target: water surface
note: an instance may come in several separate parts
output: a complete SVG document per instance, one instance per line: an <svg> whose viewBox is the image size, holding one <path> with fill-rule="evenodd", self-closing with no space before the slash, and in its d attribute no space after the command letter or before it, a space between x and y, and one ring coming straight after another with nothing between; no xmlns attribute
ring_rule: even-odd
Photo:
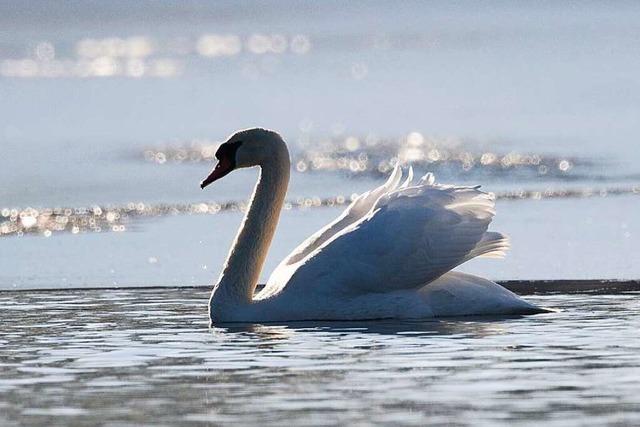
<svg viewBox="0 0 640 427"><path fill-rule="evenodd" d="M550 314L498 319L469 318L406 322L398 321L306 323L279 325L240 325L208 329L206 308L208 289L111 290L0 292L0 347L0 424L5 425L189 425L250 424L277 425L294 420L299 425L357 424L448 425L634 425L640 423L640 343L636 337L640 324L640 293L607 295L585 294L527 296L530 301L559 311Z"/></svg>

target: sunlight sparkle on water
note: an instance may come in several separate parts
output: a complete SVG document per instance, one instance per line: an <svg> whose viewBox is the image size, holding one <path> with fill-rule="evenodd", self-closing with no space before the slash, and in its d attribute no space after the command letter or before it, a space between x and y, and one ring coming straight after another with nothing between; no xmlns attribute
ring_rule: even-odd
<svg viewBox="0 0 640 427"><path fill-rule="evenodd" d="M142 218L157 217L172 215L212 215L225 212L246 212L247 206L246 201L227 201L225 202L205 202L186 204L147 204L140 202L133 202L120 206L93 206L85 208L54 208L36 209L28 207L22 210L5 208L0 210L0 237L21 236L28 234L41 234L48 238L55 232L69 232L74 235L89 232L99 233L104 231L123 232L130 228L126 224ZM532 200L574 198L607 197L626 195L640 195L640 186L628 187L564 189L528 190L523 189L497 193L496 200ZM359 196L355 192L349 196L339 195L323 198L317 196L301 197L286 201L283 210L344 206ZM354 169L360 168L360 164L356 162L353 166Z"/></svg>
<svg viewBox="0 0 640 427"><path fill-rule="evenodd" d="M193 38L179 37L167 40L154 38L147 36L92 38L82 38L75 43L72 55L61 55L53 42L45 40L38 43L28 57L18 58L14 57L0 58L0 76L15 78L71 78L121 77L138 78L145 77L168 78L180 76L198 57L213 61L217 58L237 56L244 53L258 56L287 54L303 55L309 52L311 45L309 37L303 34L289 35L276 33L272 34L251 34L245 37L233 34L218 34L209 33ZM252 72L244 72L250 77L275 67L272 62L264 62Z"/></svg>
<svg viewBox="0 0 640 427"><path fill-rule="evenodd" d="M308 137L301 137L300 144L301 149L292 152L292 163L298 172L327 172L342 171L351 174L367 174L377 176L385 176L398 162L404 166L411 165L438 173L447 170L463 173L479 172L499 176L515 171L525 172L534 177L542 177L555 178L569 175L574 172L574 167L588 167L593 163L590 159L568 158L532 153L482 151L466 141L449 137L428 137L419 132L414 131L399 140L378 138L370 135L364 138L353 135L339 136L319 140ZM156 164L213 161L219 143L205 139L195 139L188 142L175 142L163 147L145 149L143 155L145 160ZM311 129L313 124L303 123L304 129Z"/></svg>

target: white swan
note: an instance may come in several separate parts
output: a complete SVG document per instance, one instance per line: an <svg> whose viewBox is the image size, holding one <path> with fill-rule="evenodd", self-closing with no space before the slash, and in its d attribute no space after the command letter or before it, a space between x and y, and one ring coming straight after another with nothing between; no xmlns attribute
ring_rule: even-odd
<svg viewBox="0 0 640 427"><path fill-rule="evenodd" d="M316 320L354 320L396 318L428 318L440 316L530 314L545 311L521 299L517 295L486 279L449 270L468 260L480 256L502 256L508 247L507 236L486 230L494 215L494 197L473 187L435 185L433 175L429 174L413 184L411 168L405 182L400 184L402 172L397 167L385 184L356 198L340 216L297 247L275 270L262 290L254 296L257 282L277 225L289 181L290 161L286 144L276 132L257 128L237 132L219 147L215 157L220 161L201 185L202 189L237 168L260 166L260 175L247 212L210 299L209 311L211 323Z"/></svg>

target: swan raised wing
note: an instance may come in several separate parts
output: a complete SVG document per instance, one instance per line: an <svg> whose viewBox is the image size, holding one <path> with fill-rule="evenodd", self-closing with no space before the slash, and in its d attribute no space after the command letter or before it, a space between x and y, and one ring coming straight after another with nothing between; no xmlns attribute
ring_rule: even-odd
<svg viewBox="0 0 640 427"><path fill-rule="evenodd" d="M373 190L368 191L357 196L347 208L336 219L325 226L308 238L297 247L283 260L282 265L290 265L302 260L312 252L340 231L357 221L367 214L380 197L398 188L402 175L401 168L397 165L386 182L382 185Z"/></svg>
<svg viewBox="0 0 640 427"><path fill-rule="evenodd" d="M486 231L494 215L495 197L474 187L447 186L434 184L432 175L427 175L415 186L407 185L382 195L364 216L341 230L312 252L290 273L286 286L288 290L302 289L309 286L322 288L331 293L356 294L383 292L422 287L464 262L477 256L501 256L508 247L508 240L503 234Z"/></svg>
<svg viewBox="0 0 640 427"><path fill-rule="evenodd" d="M345 210L334 220L319 230L304 241L279 263L270 276L266 285L260 293L260 298L264 298L275 294L281 290L297 266L315 250L348 226L358 221L368 213L379 198L399 188L402 177L402 169L397 165L393 170L386 182L380 186L357 196ZM406 186L410 183L413 173L410 168L408 179L401 185Z"/></svg>

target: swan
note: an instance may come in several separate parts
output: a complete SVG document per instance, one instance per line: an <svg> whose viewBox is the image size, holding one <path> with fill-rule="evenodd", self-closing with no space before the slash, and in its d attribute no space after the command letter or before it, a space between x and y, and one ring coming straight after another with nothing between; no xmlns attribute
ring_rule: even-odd
<svg viewBox="0 0 640 427"><path fill-rule="evenodd" d="M401 169L397 166L384 184L355 198L341 215L302 243L278 265L261 291L255 295L256 285L277 225L290 178L290 158L286 143L278 133L258 127L236 132L220 145L215 155L219 163L200 185L202 189L238 168L260 167L259 177L246 214L210 298L209 311L211 324L238 322L248 323L325 320L419 319L448 316L479 315L515 315L545 312L492 281L451 269L475 257L502 257L509 246L508 238L500 233L486 231L495 213L493 195L483 192L479 188L436 184L433 175L429 173L414 183L411 169L403 182Z"/></svg>

